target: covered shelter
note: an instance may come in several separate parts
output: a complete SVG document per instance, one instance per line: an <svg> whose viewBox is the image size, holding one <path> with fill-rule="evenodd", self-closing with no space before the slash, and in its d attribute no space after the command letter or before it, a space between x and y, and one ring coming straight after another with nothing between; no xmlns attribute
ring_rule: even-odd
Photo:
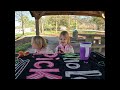
<svg viewBox="0 0 120 90"><path fill-rule="evenodd" d="M35 17L35 21L36 31L36 35L39 35L39 20L42 16L49 15L81 15L88 16L92 16L103 17L101 18L105 19L105 11L30 11L32 17Z"/></svg>

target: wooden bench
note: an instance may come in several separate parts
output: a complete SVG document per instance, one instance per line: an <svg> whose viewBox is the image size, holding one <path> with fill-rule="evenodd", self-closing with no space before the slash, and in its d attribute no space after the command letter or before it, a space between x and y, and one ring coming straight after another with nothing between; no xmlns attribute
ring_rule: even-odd
<svg viewBox="0 0 120 90"><path fill-rule="evenodd" d="M97 48L100 49L97 51L101 53L103 48L104 49L105 49L105 45L94 45L91 47L93 50Z"/></svg>

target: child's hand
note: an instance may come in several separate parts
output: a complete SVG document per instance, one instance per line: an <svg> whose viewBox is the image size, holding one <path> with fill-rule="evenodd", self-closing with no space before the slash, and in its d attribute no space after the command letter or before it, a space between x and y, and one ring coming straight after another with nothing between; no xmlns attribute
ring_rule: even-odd
<svg viewBox="0 0 120 90"><path fill-rule="evenodd" d="M24 52L23 51L19 51L18 54L18 58L21 57L25 56L24 55Z"/></svg>
<svg viewBox="0 0 120 90"><path fill-rule="evenodd" d="M58 51L59 54L63 54L65 52L62 51L60 47L59 46Z"/></svg>

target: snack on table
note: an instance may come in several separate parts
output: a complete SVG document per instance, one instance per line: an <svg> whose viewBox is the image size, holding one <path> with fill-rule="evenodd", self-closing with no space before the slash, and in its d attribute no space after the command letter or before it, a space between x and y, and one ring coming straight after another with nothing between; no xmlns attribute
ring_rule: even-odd
<svg viewBox="0 0 120 90"><path fill-rule="evenodd" d="M29 55L29 52L27 52L19 51L18 53L18 55L19 53L18 58L20 57L23 57Z"/></svg>

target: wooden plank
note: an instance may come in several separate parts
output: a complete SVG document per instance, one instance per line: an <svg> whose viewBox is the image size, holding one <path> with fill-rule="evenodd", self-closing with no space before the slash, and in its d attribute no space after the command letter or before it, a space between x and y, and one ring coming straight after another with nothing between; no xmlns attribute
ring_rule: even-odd
<svg viewBox="0 0 120 90"><path fill-rule="evenodd" d="M105 45L94 45L96 46L92 46L92 48L105 48Z"/></svg>
<svg viewBox="0 0 120 90"><path fill-rule="evenodd" d="M98 52L102 53L100 52L102 52L102 48L105 48L105 45L98 45L90 47L94 50L95 48L99 48Z"/></svg>
<svg viewBox="0 0 120 90"><path fill-rule="evenodd" d="M41 15L80 15L93 16L102 17L102 13L104 12L101 11L44 11L46 12L45 13ZM30 11L31 15L34 17L35 16L34 13L37 14L42 14L40 13L45 12L43 11Z"/></svg>

